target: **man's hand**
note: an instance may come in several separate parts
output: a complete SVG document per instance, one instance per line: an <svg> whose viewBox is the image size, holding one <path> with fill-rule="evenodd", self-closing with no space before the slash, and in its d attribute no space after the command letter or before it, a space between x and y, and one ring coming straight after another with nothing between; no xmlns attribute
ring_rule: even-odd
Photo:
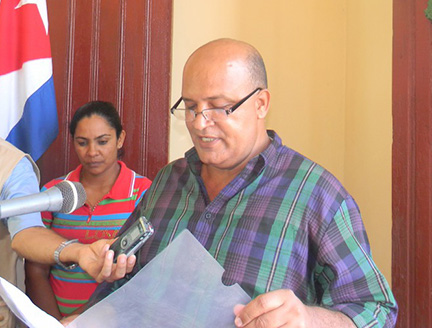
<svg viewBox="0 0 432 328"><path fill-rule="evenodd" d="M259 296L247 305L236 305L234 308L234 314L236 315L235 324L238 327L304 327L312 327L307 307L299 300L291 290L276 290Z"/></svg>
<svg viewBox="0 0 432 328"><path fill-rule="evenodd" d="M64 263L78 263L82 269L86 271L98 282L106 281L111 282L123 278L125 274L131 272L136 262L136 256L130 256L127 260L125 255L120 255L115 265L113 261L114 252L108 248L115 240L105 240L96 241L92 244L71 243L60 252L60 261ZM55 263L53 254L55 250L65 239L51 230L41 227L32 227L20 231L14 237L12 241L12 248L22 256L31 261L51 265Z"/></svg>
<svg viewBox="0 0 432 328"><path fill-rule="evenodd" d="M309 328L318 327L355 327L351 319L344 315L343 313L329 310L319 307L304 305L302 301L296 297L293 291L289 290L276 290L271 292L260 295L245 306L243 305L235 305L234 310L236 327L246 327L248 328L257 327L261 328L266 327Z"/></svg>
<svg viewBox="0 0 432 328"><path fill-rule="evenodd" d="M113 262L114 252L108 248L115 240L100 240L80 248L78 254L78 263L80 267L92 276L99 283L106 281L111 282L123 278L126 274L131 272L136 262L136 257L133 255L128 258L123 254L118 257L116 265Z"/></svg>

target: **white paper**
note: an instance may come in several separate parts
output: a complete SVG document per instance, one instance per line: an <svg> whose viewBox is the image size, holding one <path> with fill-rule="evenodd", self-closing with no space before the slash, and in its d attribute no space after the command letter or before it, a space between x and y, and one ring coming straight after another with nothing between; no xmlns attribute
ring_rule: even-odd
<svg viewBox="0 0 432 328"><path fill-rule="evenodd" d="M224 286L221 280L224 270L220 265L195 238L189 231L185 230L167 247L135 275L132 279L117 290L79 316L66 327L71 328L120 328L127 327L200 328L204 327L219 328L234 327L234 319L233 308L235 304L247 304L251 299L238 284L231 286ZM27 296L14 286L1 278L0 289L0 294L13 312L19 318L31 328L63 328L61 323L34 305Z"/></svg>
<svg viewBox="0 0 432 328"><path fill-rule="evenodd" d="M20 290L6 280L0 277L0 295L13 313L30 328L64 328L62 324L56 319L39 308Z"/></svg>
<svg viewBox="0 0 432 328"><path fill-rule="evenodd" d="M67 328L117 328L130 327L201 328L205 327L218 328L234 327L234 318L233 307L237 304L247 304L251 299L238 284L231 286L226 286L222 283L223 267L217 262L188 230L184 230L176 237L174 241L144 267L128 282L103 300L87 310L71 323Z"/></svg>

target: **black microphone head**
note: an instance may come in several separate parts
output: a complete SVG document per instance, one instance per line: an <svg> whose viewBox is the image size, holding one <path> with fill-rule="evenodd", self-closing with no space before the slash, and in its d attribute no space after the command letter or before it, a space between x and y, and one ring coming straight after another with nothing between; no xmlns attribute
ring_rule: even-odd
<svg viewBox="0 0 432 328"><path fill-rule="evenodd" d="M87 197L85 190L82 184L78 182L74 182L65 180L52 187L55 187L59 189L62 195L63 199L62 208L57 212L64 213L70 213L84 205Z"/></svg>

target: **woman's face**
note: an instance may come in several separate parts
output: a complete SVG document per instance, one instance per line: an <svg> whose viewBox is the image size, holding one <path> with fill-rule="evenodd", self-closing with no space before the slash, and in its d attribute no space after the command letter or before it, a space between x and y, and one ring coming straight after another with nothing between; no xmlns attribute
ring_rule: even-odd
<svg viewBox="0 0 432 328"><path fill-rule="evenodd" d="M76 152L80 162L83 166L83 171L92 175L99 175L115 169L117 164L117 158L118 150L122 147L125 136L125 131L122 132L117 140L117 138L115 129L109 125L105 118L98 115L93 115L89 117L85 117L78 122L75 132L73 143Z"/></svg>

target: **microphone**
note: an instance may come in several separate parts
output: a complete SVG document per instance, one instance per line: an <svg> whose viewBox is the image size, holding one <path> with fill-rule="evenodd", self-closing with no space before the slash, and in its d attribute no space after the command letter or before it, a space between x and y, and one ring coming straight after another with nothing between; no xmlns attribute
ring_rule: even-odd
<svg viewBox="0 0 432 328"><path fill-rule="evenodd" d="M81 183L65 180L43 192L22 197L0 201L0 219L36 212L47 211L65 213L71 213L76 209L84 205L87 195Z"/></svg>

